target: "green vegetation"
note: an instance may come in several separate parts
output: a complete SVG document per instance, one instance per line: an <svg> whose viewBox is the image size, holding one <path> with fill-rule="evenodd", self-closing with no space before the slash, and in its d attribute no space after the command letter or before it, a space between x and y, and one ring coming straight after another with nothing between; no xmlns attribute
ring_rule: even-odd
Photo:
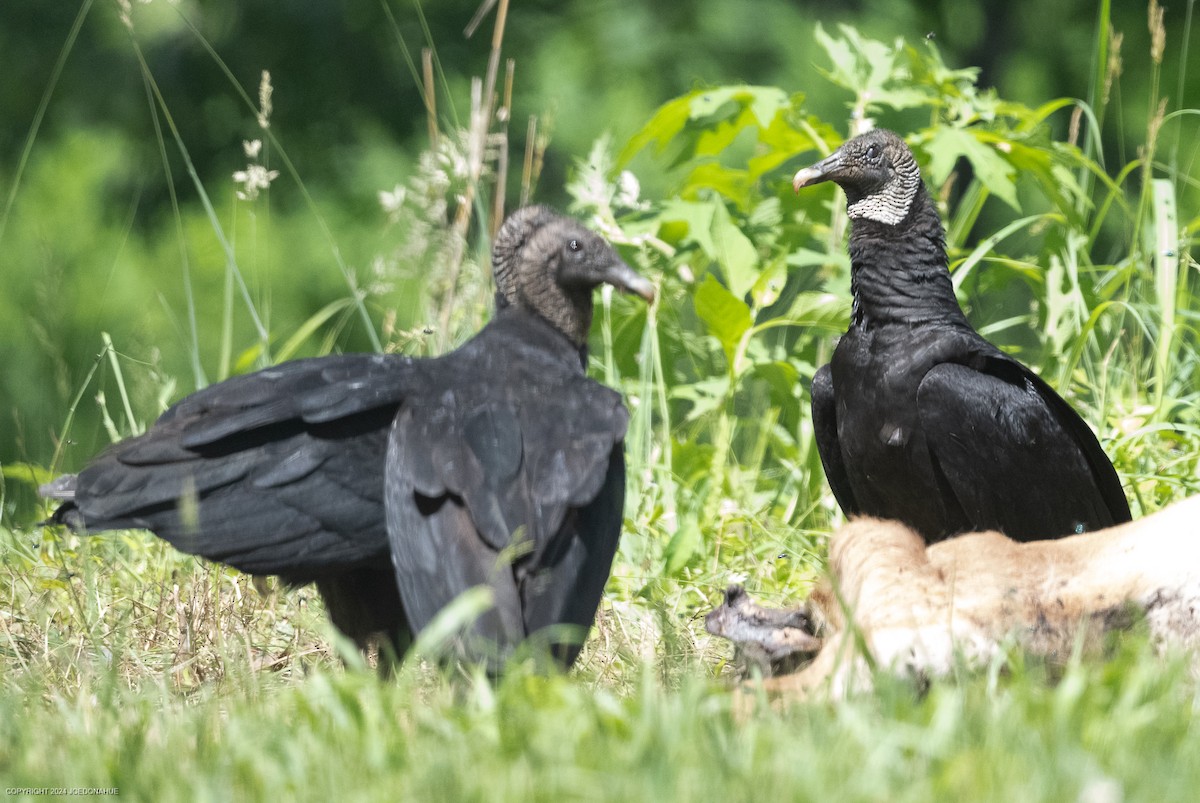
<svg viewBox="0 0 1200 803"><path fill-rule="evenodd" d="M591 799L1186 800L1200 783L1195 684L1183 659L1161 658L1134 637L1107 663L1072 662L1063 670L1025 663L936 685L924 696L896 682L861 700L735 715L729 649L704 635L701 616L735 578L772 602L800 598L819 569L823 538L838 519L814 449L806 390L849 315L844 206L830 188L793 195L789 176L867 119L905 131L944 210L954 281L976 327L1042 373L1098 430L1139 515L1196 490L1200 449L1196 264L1191 253L1200 222L1193 140L1200 112L1167 101L1164 28L1151 17L1149 53L1123 52L1102 0L1085 98L1019 102L979 86L975 70L950 67L934 42L872 39L852 27L818 27L807 52L824 77L807 86L715 85L691 90L627 125L628 139L600 138L555 187L545 137L506 115L474 114L464 76L424 83L420 53L409 53L417 83L437 97L436 142L410 161L377 147L354 162L358 201L326 206L321 177L311 182L271 112L269 83L226 81L211 107L242 120L246 150L211 173L198 168L196 116L162 93L145 49L189 12L159 3L132 6L132 28L111 20L139 64L154 134L149 155L110 131L56 137L50 157L5 164L0 250L38 267L21 275L7 255L0 337L40 355L22 376L1 381L10 407L62 439L51 453L23 424L6 437L0 500L0 778L6 787L102 787L145 798ZM627 526L598 626L576 671L546 678L519 664L496 685L412 659L395 678L382 682L326 625L316 596L187 558L141 532L89 539L39 529L31 488L55 470L75 468L106 441L136 431L188 388L289 357L376 346L420 355L445 350L475 330L488 310L487 241L498 186L509 197L566 198L662 288L654 308L604 295L592 339L592 374L625 392L631 408ZM503 59L481 67L475 108L512 107ZM134 165L153 165L170 177L144 220ZM101 308L132 311L112 339L100 334ZM1143 96L1118 107L1121 58ZM1184 82L1190 15L1177 38L1180 93ZM379 175L405 177L378 199ZM67 355L101 352L82 369ZM196 28L193 48L211 44Z"/></svg>

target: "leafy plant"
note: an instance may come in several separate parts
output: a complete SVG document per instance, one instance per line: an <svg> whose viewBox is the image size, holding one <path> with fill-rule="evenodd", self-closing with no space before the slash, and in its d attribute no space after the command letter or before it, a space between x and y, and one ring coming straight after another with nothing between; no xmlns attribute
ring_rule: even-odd
<svg viewBox="0 0 1200 803"><path fill-rule="evenodd" d="M738 85L698 89L664 104L613 159L601 142L570 187L579 204L614 239L638 250L635 257L663 274L664 315L611 324L655 327L646 337L618 339L614 348L636 349L653 340L653 379L662 403L638 408L668 448L641 448L641 457L675 506L664 517L651 512L665 576L683 578L731 542L761 559L791 540L787 529L824 529L834 512L814 448L807 386L846 324L850 299L843 202L820 190L792 197L789 170L824 156L842 141L834 126L806 112L803 96L774 87ZM829 60L821 74L847 93L851 135L892 117L904 126L947 222L950 268L961 299L979 330L1034 365L1083 411L1112 449L1150 459L1195 430L1191 415L1178 416L1195 363L1196 332L1175 310L1189 295L1180 265L1175 183L1151 179L1151 150L1112 177L1102 165L1099 131L1090 130L1087 150L1078 145L1080 121L1098 118L1085 102L1064 98L1031 108L976 86L977 70L948 68L934 43L879 42L842 25L834 35L818 27L815 37ZM620 190L641 184L630 170L667 175L673 189L662 199L644 199ZM1163 483L1195 482L1186 464L1177 479L1131 482L1132 493L1163 500ZM761 543L753 521L770 521L776 536ZM1055 119L1067 115L1068 139L1052 137ZM1147 203L1128 179L1134 175L1146 177ZM604 360L626 365L633 354L616 354Z"/></svg>

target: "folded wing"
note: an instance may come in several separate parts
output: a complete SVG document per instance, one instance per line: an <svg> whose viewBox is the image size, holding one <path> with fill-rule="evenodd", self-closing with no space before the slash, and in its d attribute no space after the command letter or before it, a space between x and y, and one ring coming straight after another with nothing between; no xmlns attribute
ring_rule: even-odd
<svg viewBox="0 0 1200 803"><path fill-rule="evenodd" d="M1131 518L1117 475L1090 430L1066 403L1030 371L1014 361L997 357L986 360L981 370L958 364L936 365L920 384L917 400L921 422L940 483L950 491L976 529L994 528L1019 541L1101 529Z"/></svg>
<svg viewBox="0 0 1200 803"><path fill-rule="evenodd" d="M397 418L388 446L386 496L388 528L401 596L414 630L422 629L437 612L468 588L481 585L491 588L495 606L474 625L477 643L498 646L502 653L533 632L552 625L590 626L611 566L620 531L624 493L623 439L629 416L616 393L580 376L544 387L512 384L464 388L424 407L405 405ZM563 647L569 664L578 645Z"/></svg>
<svg viewBox="0 0 1200 803"><path fill-rule="evenodd" d="M202 555L255 574L278 574L296 582L376 560L388 550L382 506L384 461L388 430L401 401L418 384L418 364L405 356L353 355L300 360L210 386L172 406L144 435L115 444L73 480L60 481L50 494L67 500L55 517L95 531L128 527L150 529L185 552Z"/></svg>

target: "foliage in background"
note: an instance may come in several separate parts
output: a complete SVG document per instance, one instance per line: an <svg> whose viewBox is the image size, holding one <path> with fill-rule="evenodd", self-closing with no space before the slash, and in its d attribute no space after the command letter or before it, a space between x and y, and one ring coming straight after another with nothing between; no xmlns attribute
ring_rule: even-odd
<svg viewBox="0 0 1200 803"><path fill-rule="evenodd" d="M593 376L624 391L634 414L628 439L630 490L625 534L596 632L573 676L541 678L520 667L496 687L410 662L396 682L379 684L324 622L316 598L185 557L142 533L91 540L27 527L35 512L12 501L49 473L49 459L5 464L0 584L0 777L39 785L55 767L74 766L79 784L118 784L133 794L221 798L232 784L249 795L407 792L420 797L794 797L1066 799L1092 794L1183 798L1194 788L1195 762L1188 762L1194 689L1178 664L1160 664L1137 639L1108 666L1071 664L1060 679L1035 666L939 686L923 700L901 685L848 705L733 721L727 691L706 679L727 673L728 649L707 639L699 619L728 581L743 581L770 600L796 599L808 586L836 511L814 454L807 386L846 324L850 304L844 201L830 188L793 195L789 176L865 125L890 125L909 137L946 218L953 278L973 323L1038 370L1098 429L1139 509L1152 510L1197 485L1195 242L1200 202L1185 147L1197 113L1149 100L1137 157L1112 164L1104 109L1120 84L1103 2L1091 96L1027 107L980 86L975 70L950 68L932 42L878 41L849 26L817 28L821 85L708 85L666 102L623 144L601 138L564 185L573 206L661 285L654 307L602 294L591 348ZM122 141L79 138L65 163L31 162L3 243L45 257L36 281L18 286L15 301L40 311L25 331L50 355L64 408L51 405L68 467L142 424L193 384L290 356L372 345L419 354L440 352L476 329L488 310L487 244L498 201L535 182L546 141L542 120L522 153L503 61L477 81L431 79L411 54L432 145L406 169L380 160L365 204L325 207L263 97L226 76L247 136L231 166L244 180L208 183L179 165L193 164L192 131L173 128L176 101L154 92L160 72L143 61L142 74L172 195L212 198L204 204L183 204L146 232L129 200ZM115 343L98 339L103 307L146 308L162 309ZM54 209L74 219L70 236L44 239L37 219ZM132 264L170 265L175 273L148 294ZM102 349L89 374L67 366L68 350ZM135 7L129 48L139 49L138 15L164 9ZM1163 53L1151 51L1149 73L1159 75ZM72 423L93 409L95 425ZM469 110L446 102L469 96Z"/></svg>
<svg viewBox="0 0 1200 803"><path fill-rule="evenodd" d="M666 560L669 574L697 558L718 555L724 538L756 518L807 529L825 528L831 504L813 444L807 387L847 322L849 291L843 200L824 190L792 195L788 169L824 156L842 141L832 126L805 111L804 98L774 87L732 86L696 90L663 106L610 164L605 148L596 149L571 186L578 205L617 241L640 246L645 264L663 271L664 302L645 358L651 358L653 397L641 379L626 388L671 437L630 441L661 489L670 539ZM1200 195L1186 182L1156 177L1168 172L1152 160L1163 114L1151 119L1143 156L1110 174L1101 164L1094 123L1104 112L1096 104L1060 98L1033 109L977 87L974 69L949 69L933 44L878 43L847 27L832 35L819 27L815 35L827 54L829 80L847 92L851 130L863 130L896 114L917 112L926 122L908 135L946 220L951 272L969 315L983 333L1036 368L1084 413L1116 457L1138 506L1152 510L1197 483L1196 326L1186 310L1198 287L1190 252L1200 220ZM629 190L637 181L626 169L646 150L668 167L674 189L663 199L638 199ZM981 214L999 204L1014 218L993 233L977 231ZM1055 114L1071 115L1070 140L1048 137L1046 119ZM764 552L770 539L745 538Z"/></svg>
<svg viewBox="0 0 1200 803"><path fill-rule="evenodd" d="M128 370L135 412L144 419L157 413L159 373L175 379L180 394L216 378L263 338L241 307L225 350L227 261L161 109L168 110L230 242L269 336L286 339L337 301L343 304L298 352L371 349L388 310L396 310L395 331L423 335L426 285L419 270L406 268L382 297L364 299L375 326L359 326L346 275L360 291L380 287L373 266L412 243L405 225L383 228L376 197L418 171L430 143L419 45L436 45L433 68L443 131L468 129L470 78L487 73L489 22L462 36L479 0L346 0L335 5L225 0L135 0L128 5L135 29L132 41L117 0L58 3L9 0L0 41L13 80L0 84L0 278L0 330L6 369L0 376L0 459L48 463L58 449L62 415L92 367L102 330L131 361L153 363L149 376ZM951 64L980 64L982 86L996 86L1004 98L1044 98L1100 91L1109 60L1125 66L1101 120L1106 161L1120 165L1137 153L1149 115L1163 95L1178 109L1193 106L1200 83L1200 49L1187 47L1192 0L1171 9L1159 81L1141 56L1152 46L1143 3L1025 0L972 4L907 0L747 0L693 0L632 6L624 0L521 0L510 7L504 52L518 56L509 125L514 169L522 158L530 117L539 119L533 139L551 137L537 198L564 206L566 173L603 130L623 144L661 102L697 86L738 82L806 91L806 109L824 120L839 120L844 102L820 76L813 25L852 21L864 35L888 43L900 34L912 43L931 33ZM281 175L255 202L237 202L232 174L247 167L242 141L264 140L253 98L263 69L274 77L272 130L305 182L303 193L269 141L261 165ZM77 410L65 466L74 467L108 440L91 393ZM1178 121L1165 123L1161 137L1183 143L1158 151L1187 185L1196 147ZM636 168L646 193L661 198L670 184L658 171ZM888 121L901 132L924 125L915 111ZM199 337L188 332L188 289L193 291ZM1049 122L1057 137L1066 137L1068 118L1060 113ZM336 257L312 210L314 203L337 244ZM509 198L516 200L520 176L509 170ZM1004 225L985 208L986 234ZM102 366L97 378L110 396L116 391ZM162 98L149 97L147 71ZM1109 47L1109 31L1124 45Z"/></svg>

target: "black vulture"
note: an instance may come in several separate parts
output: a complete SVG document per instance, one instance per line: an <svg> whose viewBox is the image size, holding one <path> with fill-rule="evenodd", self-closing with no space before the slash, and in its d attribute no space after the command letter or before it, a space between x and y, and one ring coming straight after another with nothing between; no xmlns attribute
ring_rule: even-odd
<svg viewBox="0 0 1200 803"><path fill-rule="evenodd" d="M849 329L838 343L830 363L817 370L812 383L812 416L819 454L833 493L845 513L899 519L933 542L962 532L995 529L1022 541L1094 530L1130 520L1130 511L1117 474L1094 435L1071 407L1031 370L987 341L972 328L957 302L948 269L943 226L910 149L898 135L880 128L849 140L827 158L795 174L794 189L832 180L845 191L850 225L852 311Z"/></svg>
<svg viewBox="0 0 1200 803"><path fill-rule="evenodd" d="M90 532L124 528L149 529L179 548L257 575L277 575L290 584L316 583L335 625L362 646L383 633L397 656L440 610L470 587L487 586L494 602L459 644L461 656L497 667L519 642L545 627L544 639L564 666L573 663L599 603L622 527L625 480L623 440L629 417L620 395L585 376L586 341L592 318L592 291L603 282L653 300L654 286L634 272L599 235L545 207L526 207L507 218L493 242L496 315L476 336L449 354L427 360L395 355L346 355L297 360L215 384L177 402L145 434L116 443L81 471L43 486L43 495L63 501L50 520Z"/></svg>

